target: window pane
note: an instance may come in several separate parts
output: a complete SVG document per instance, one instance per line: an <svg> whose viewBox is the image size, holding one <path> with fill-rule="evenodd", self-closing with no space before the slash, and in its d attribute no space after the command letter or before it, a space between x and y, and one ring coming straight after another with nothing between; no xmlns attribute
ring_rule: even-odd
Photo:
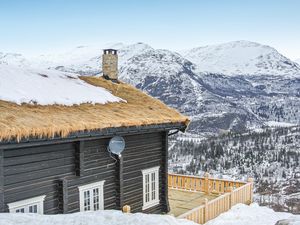
<svg viewBox="0 0 300 225"><path fill-rule="evenodd" d="M84 191L84 211L86 211L90 210L90 191Z"/></svg>
<svg viewBox="0 0 300 225"><path fill-rule="evenodd" d="M29 207L29 213L37 213L37 205L32 205L30 206Z"/></svg>
<svg viewBox="0 0 300 225"><path fill-rule="evenodd" d="M145 201L148 202L150 201L150 174L148 174L144 177L146 178L145 180L146 182L145 186L146 188L145 193L146 197L145 195Z"/></svg>
<svg viewBox="0 0 300 225"><path fill-rule="evenodd" d="M25 211L25 209L23 208L19 208L21 209L17 209L16 212L17 213L24 213Z"/></svg>
<svg viewBox="0 0 300 225"><path fill-rule="evenodd" d="M95 189L93 189L93 200L94 208L95 212L97 210L99 210L99 189L97 188Z"/></svg>
<svg viewBox="0 0 300 225"><path fill-rule="evenodd" d="M151 200L155 200L155 172L153 173L151 173L151 182L152 180L151 185L151 191L152 189L151 193L152 195L151 196Z"/></svg>

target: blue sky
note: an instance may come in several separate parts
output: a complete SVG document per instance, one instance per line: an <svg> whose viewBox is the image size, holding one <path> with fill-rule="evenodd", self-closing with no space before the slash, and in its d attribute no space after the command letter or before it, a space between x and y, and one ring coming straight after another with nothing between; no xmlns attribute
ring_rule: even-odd
<svg viewBox="0 0 300 225"><path fill-rule="evenodd" d="M210 44L214 44L237 40L249 40L273 46L291 59L300 58L300 1L296 0L185 0L78 0L0 0L0 51L7 52L18 52L28 54L36 54L47 52L60 51L80 45L97 44L101 45L114 42L132 43L137 42L145 42L156 48L183 49Z"/></svg>

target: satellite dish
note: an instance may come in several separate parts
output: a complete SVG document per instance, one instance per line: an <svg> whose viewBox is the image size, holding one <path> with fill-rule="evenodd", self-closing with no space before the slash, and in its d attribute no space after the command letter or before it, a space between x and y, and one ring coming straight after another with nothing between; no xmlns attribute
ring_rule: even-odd
<svg viewBox="0 0 300 225"><path fill-rule="evenodd" d="M123 137L119 136L114 136L116 137L111 138L109 142L108 149L111 153L118 155L122 155L121 154L123 151L125 147L125 141Z"/></svg>

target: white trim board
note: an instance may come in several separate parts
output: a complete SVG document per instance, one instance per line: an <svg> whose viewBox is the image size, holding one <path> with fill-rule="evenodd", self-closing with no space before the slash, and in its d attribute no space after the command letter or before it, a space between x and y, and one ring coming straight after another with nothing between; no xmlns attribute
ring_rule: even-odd
<svg viewBox="0 0 300 225"><path fill-rule="evenodd" d="M16 209L20 208L24 208L31 205L37 205L38 207L38 212L39 214L43 214L44 209L43 211L44 206L43 205L46 195L42 195L42 196L35 197L18 201L10 203L7 204L10 212L15 212Z"/></svg>

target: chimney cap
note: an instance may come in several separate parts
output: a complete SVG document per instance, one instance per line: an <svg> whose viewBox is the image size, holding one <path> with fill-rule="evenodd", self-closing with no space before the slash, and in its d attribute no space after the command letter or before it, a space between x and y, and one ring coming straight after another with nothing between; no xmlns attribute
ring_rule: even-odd
<svg viewBox="0 0 300 225"><path fill-rule="evenodd" d="M104 54L117 54L117 50L115 49L103 49Z"/></svg>

